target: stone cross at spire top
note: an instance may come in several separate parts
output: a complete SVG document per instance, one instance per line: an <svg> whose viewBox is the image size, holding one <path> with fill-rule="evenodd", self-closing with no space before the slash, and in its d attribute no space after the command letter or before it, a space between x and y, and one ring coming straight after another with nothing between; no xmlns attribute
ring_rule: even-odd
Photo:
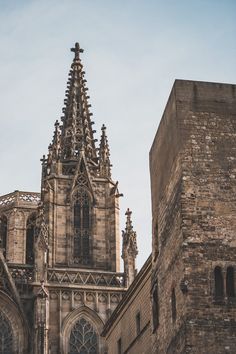
<svg viewBox="0 0 236 354"><path fill-rule="evenodd" d="M75 58L73 59L78 60L80 59L80 53L83 53L84 51L80 46L78 42L76 42L74 47L70 49L72 50L71 51L75 53Z"/></svg>

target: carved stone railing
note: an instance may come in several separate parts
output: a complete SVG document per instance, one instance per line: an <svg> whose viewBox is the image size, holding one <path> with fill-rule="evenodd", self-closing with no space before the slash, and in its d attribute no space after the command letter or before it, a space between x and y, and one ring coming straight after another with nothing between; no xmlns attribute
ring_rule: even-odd
<svg viewBox="0 0 236 354"><path fill-rule="evenodd" d="M8 264L8 268L11 275L16 284L28 284L33 282L34 280L34 267L30 265L11 264Z"/></svg>
<svg viewBox="0 0 236 354"><path fill-rule="evenodd" d="M15 192L0 196L0 208L3 207L13 204L17 205L23 203L29 203L34 205L37 206L40 201L40 193L31 192L15 191Z"/></svg>
<svg viewBox="0 0 236 354"><path fill-rule="evenodd" d="M125 282L124 273L104 272L89 271L85 271L81 270L82 271L69 270L49 269L47 275L48 275L47 280L49 283L66 284L83 285L100 286L109 287L124 288Z"/></svg>

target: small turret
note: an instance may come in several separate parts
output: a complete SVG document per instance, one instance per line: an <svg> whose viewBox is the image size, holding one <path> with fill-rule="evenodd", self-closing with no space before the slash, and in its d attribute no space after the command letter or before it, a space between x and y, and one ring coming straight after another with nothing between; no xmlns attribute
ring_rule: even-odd
<svg viewBox="0 0 236 354"><path fill-rule="evenodd" d="M102 129L101 127L102 132L99 149L99 173L101 177L106 177L110 178L111 176L111 166L112 166L110 162L110 153L108 141L106 133L106 128L104 124L103 123Z"/></svg>
<svg viewBox="0 0 236 354"><path fill-rule="evenodd" d="M136 267L135 263L136 257L138 253L136 234L136 233L133 229L131 217L132 212L128 209L127 210L125 215L127 216L126 225L125 231L122 231L123 244L122 247L122 257L124 261L124 271L126 278L126 286L130 286L134 279L136 274Z"/></svg>
<svg viewBox="0 0 236 354"><path fill-rule="evenodd" d="M61 145L60 136L61 138L60 129L60 125L57 119L54 125L55 127L52 144L52 158L54 161L58 161L60 159L61 151Z"/></svg>
<svg viewBox="0 0 236 354"><path fill-rule="evenodd" d="M59 159L60 161L61 151L61 140L60 125L58 121L58 120L54 123L55 128L53 138L51 143L48 148L48 155L46 161L46 175L48 175L51 173L58 173ZM40 160L45 163L45 160Z"/></svg>

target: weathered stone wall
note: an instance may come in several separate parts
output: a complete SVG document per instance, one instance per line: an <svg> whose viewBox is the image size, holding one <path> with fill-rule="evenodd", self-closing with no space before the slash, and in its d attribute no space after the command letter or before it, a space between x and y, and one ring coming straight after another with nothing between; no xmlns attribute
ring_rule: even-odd
<svg viewBox="0 0 236 354"><path fill-rule="evenodd" d="M98 334L100 334L105 323L120 301L122 297L123 291L118 291L106 289L103 290L95 287L85 288L68 286L55 289L50 288L49 305L50 303L49 314L49 326L50 330L49 341L49 347L52 354L56 354L59 352L66 354L68 349L69 336L72 328L81 316L84 316L96 329ZM104 353L104 340L99 337L99 344L100 352Z"/></svg>
<svg viewBox="0 0 236 354"><path fill-rule="evenodd" d="M159 286L160 324L153 336L154 352L167 353L234 353L236 345L236 308L234 299L230 299L225 295L220 302L215 301L214 292L214 268L218 265L222 267L225 283L227 266L233 266L236 272L236 215L235 211L236 179L236 86L232 85L185 81L176 81L151 151L150 157L152 190L153 224L153 258L158 260L153 261L153 283L158 276ZM175 286L177 317L174 322L171 318L171 290Z"/></svg>
<svg viewBox="0 0 236 354"><path fill-rule="evenodd" d="M120 267L119 221L119 203L112 190L114 187L108 180L100 179L93 182L91 194L93 193L92 215L91 222L92 224L90 250L92 261L89 268L109 270L110 271L119 271ZM45 213L49 227L49 232L51 236L49 242L49 263L50 267L58 265L63 266L75 266L73 259L74 240L73 219L73 203L71 199L73 180L74 179L66 177L49 178L45 184L46 185L44 199Z"/></svg>
<svg viewBox="0 0 236 354"><path fill-rule="evenodd" d="M152 204L153 226L153 260L152 287L158 281L159 325L157 329L153 334L152 338L154 346L153 353L166 353L168 350L168 345L173 340L180 343L181 350L184 336L181 318L185 316L185 299L182 295L179 286L183 276L182 244L181 215L181 202L182 174L181 157L179 153L182 143L180 137L177 133L178 129L178 122L176 119L176 107L175 96L173 93L170 97L150 154L151 176ZM171 314L171 291L175 287L178 317L174 323Z"/></svg>

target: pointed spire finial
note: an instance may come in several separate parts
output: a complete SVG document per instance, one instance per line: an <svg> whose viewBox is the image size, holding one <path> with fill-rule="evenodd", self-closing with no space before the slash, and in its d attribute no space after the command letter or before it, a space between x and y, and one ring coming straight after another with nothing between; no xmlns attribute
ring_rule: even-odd
<svg viewBox="0 0 236 354"><path fill-rule="evenodd" d="M124 269L126 276L126 282L128 286L132 283L136 274L136 269L135 260L138 253L137 242L136 232L133 229L133 228L131 217L132 211L128 208L125 214L127 218L126 220L126 224L125 231L122 231L123 242L122 251L122 257L124 261Z"/></svg>
<svg viewBox="0 0 236 354"><path fill-rule="evenodd" d="M110 153L108 141L106 134L106 127L103 123L101 130L102 130L102 132L99 149L99 162L100 176L103 177L111 177L111 166L112 166L110 162Z"/></svg>
<svg viewBox="0 0 236 354"><path fill-rule="evenodd" d="M76 42L74 47L70 49L72 50L71 51L75 53L75 57L74 59L76 60L80 58L80 53L83 53L84 51L80 46L78 42Z"/></svg>
<svg viewBox="0 0 236 354"><path fill-rule="evenodd" d="M136 233L133 229L132 221L131 219L132 211L128 208L125 214L127 218L126 220L126 224L125 231L122 232L123 236L123 252L124 252L126 248L130 254L131 252L136 258L136 256L138 253L137 246Z"/></svg>

